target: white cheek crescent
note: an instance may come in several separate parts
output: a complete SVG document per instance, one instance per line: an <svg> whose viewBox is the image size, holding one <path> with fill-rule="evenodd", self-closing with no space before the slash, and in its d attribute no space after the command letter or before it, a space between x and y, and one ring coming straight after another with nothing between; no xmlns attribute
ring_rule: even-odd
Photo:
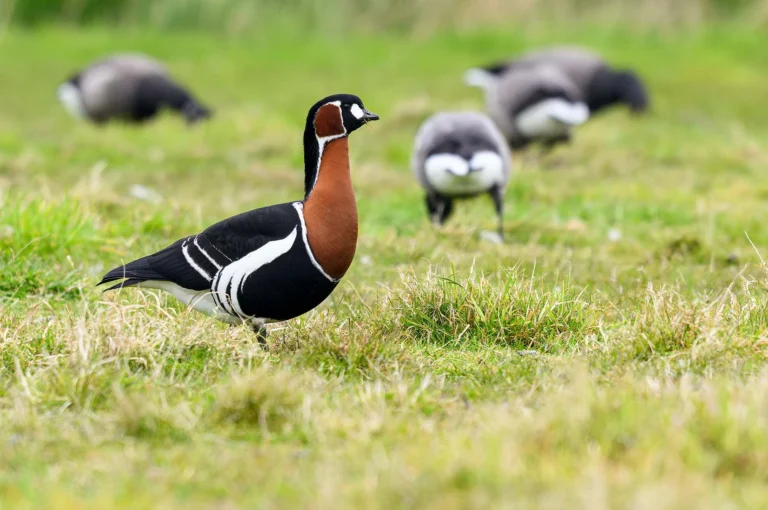
<svg viewBox="0 0 768 510"><path fill-rule="evenodd" d="M360 119L363 117L364 113L362 109L356 104L353 104L350 109L350 111L355 118Z"/></svg>
<svg viewBox="0 0 768 510"><path fill-rule="evenodd" d="M84 118L87 116L87 112L83 104L83 103L80 91L73 85L69 83L65 83L60 85L57 91L58 98L67 111L73 116L79 118Z"/></svg>
<svg viewBox="0 0 768 510"><path fill-rule="evenodd" d="M426 159L424 166L426 179L436 191L449 195L468 195L481 193L487 191L496 184L503 182L503 162L499 155L491 151L478 151L472 157L469 162L457 155L448 153L436 154Z"/></svg>

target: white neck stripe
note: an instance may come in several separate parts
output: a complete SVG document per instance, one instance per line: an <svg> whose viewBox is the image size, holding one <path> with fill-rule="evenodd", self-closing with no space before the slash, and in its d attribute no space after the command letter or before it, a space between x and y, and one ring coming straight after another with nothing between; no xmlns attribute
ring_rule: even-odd
<svg viewBox="0 0 768 510"><path fill-rule="evenodd" d="M303 203L299 202L294 202L293 205L297 212L300 220L302 232L302 238L308 255L312 263L319 272L327 279L331 282L338 282L339 280L328 275L316 259L310 247L305 219L303 213Z"/></svg>

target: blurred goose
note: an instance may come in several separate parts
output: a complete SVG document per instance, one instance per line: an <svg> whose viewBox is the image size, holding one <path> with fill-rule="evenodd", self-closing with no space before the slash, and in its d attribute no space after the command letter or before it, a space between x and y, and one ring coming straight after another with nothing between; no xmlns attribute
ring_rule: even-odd
<svg viewBox="0 0 768 510"><path fill-rule="evenodd" d="M499 63L485 67L485 71L497 76L510 69L533 65L546 64L555 66L565 73L575 83L592 114L604 108L619 104L626 104L632 112L639 113L647 110L649 101L645 87L637 75L632 70L618 70L611 68L597 53L577 47L555 47L526 53L511 61Z"/></svg>
<svg viewBox="0 0 768 510"><path fill-rule="evenodd" d="M352 263L356 249L358 230L357 206L350 174L348 137L354 131L379 117L365 109L359 97L347 94L337 94L318 101L308 112L304 132L305 194L303 199L248 211L216 223L200 233L183 238L164 249L109 271L98 284L114 283L108 290L134 286L165 291L192 308L229 324L249 324L262 342L266 334L264 323L289 320L315 308L331 294Z"/></svg>
<svg viewBox="0 0 768 510"><path fill-rule="evenodd" d="M96 62L73 76L59 86L57 92L60 101L69 113L76 117L86 118L95 123L100 124L113 119L119 119L130 122L139 123L152 119L157 113L165 108L173 110L184 116L188 123L193 123L211 116L211 111L202 105L184 88L173 80L162 65L149 57L138 54L124 54L112 56Z"/></svg>
<svg viewBox="0 0 768 510"><path fill-rule="evenodd" d="M554 66L544 65L514 67L496 74L480 69L470 69L465 75L465 80L468 85L479 87L485 91L488 112L503 134L512 149L520 149L535 141L543 143L546 148L551 148L558 143L570 141L572 128L585 122L589 116L589 110L583 101L576 86L564 73Z"/></svg>
<svg viewBox="0 0 768 510"><path fill-rule="evenodd" d="M493 200L498 218L498 236L492 239L500 243L503 238L503 202L504 194L511 172L511 157L503 136L488 116L474 112L441 112L430 117L421 126L416 135L411 163L413 172L426 192L426 205L433 222L442 225L453 210L453 200L472 197L487 193Z"/></svg>

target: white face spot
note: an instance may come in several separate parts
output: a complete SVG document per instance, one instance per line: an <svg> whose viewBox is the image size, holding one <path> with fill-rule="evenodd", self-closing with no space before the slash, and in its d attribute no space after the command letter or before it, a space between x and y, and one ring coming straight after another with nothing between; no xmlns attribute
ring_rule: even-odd
<svg viewBox="0 0 768 510"><path fill-rule="evenodd" d="M491 151L477 151L469 161L457 155L448 153L436 154L426 159L424 167L426 179L435 190L446 195L470 195L477 194L487 191L496 184L503 182L503 161L499 155Z"/></svg>
<svg viewBox="0 0 768 510"><path fill-rule="evenodd" d="M526 136L531 138L560 136L568 133L572 127L586 122L589 116L589 110L583 102L573 102L560 98L551 98L540 102L523 110L515 119L515 123L519 131Z"/></svg>
<svg viewBox="0 0 768 510"><path fill-rule="evenodd" d="M360 106L356 104L353 104L350 109L350 111L355 118L359 120L363 117L364 113Z"/></svg>
<svg viewBox="0 0 768 510"><path fill-rule="evenodd" d="M73 116L77 118L86 118L87 114L80 91L75 86L70 83L65 83L60 85L57 91L57 95L64 108Z"/></svg>

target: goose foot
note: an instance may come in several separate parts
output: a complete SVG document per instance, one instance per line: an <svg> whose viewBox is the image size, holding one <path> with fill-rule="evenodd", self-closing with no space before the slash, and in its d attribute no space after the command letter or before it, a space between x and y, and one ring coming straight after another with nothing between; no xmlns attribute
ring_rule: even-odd
<svg viewBox="0 0 768 510"><path fill-rule="evenodd" d="M254 333L257 337L257 339L260 345L265 348L267 347L267 334L268 336L267 328L262 324L256 323L252 323L251 328Z"/></svg>

